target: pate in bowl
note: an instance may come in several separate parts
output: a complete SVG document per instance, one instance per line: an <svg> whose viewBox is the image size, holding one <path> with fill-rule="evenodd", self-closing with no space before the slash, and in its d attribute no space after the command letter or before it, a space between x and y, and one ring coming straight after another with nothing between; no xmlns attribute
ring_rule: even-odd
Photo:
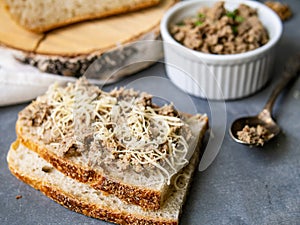
<svg viewBox="0 0 300 225"><path fill-rule="evenodd" d="M229 0L220 2L215 0L193 0L178 3L167 11L161 22L161 33L163 41L167 75L173 83L186 92L195 96L209 99L220 100L238 99L252 94L261 89L269 79L274 59L274 51L282 33L282 23L279 18L273 11L263 4L255 1L241 1ZM251 29L251 24L259 23L258 28Z"/></svg>

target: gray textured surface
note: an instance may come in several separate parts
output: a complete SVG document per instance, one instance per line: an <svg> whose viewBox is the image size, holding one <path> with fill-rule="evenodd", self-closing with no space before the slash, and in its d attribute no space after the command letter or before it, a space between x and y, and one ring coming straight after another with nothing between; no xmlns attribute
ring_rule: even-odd
<svg viewBox="0 0 300 225"><path fill-rule="evenodd" d="M274 115L282 130L282 134L262 149L250 148L234 143L226 133L220 152L211 166L203 172L196 172L192 186L182 216L181 224L250 224L300 224L300 123L299 119L300 109L300 78L278 99L274 111ZM42 194L21 182L11 175L7 167L6 156L10 144L15 138L14 124L17 118L17 114L27 104L0 108L0 224L11 225L24 224L58 224L62 225L73 224L108 224L70 211L50 200ZM300 51L300 31L299 27L300 21L300 0L288 0L295 14L294 18L284 24L284 33L277 52L273 78L263 90L252 96L239 100L226 102L227 114L227 126L240 115L256 114L263 106L272 89L278 80L284 63L289 55ZM156 64L150 68L115 85L125 84L133 79L151 76L155 74L159 77L164 77L163 64ZM193 98L199 112L209 112L208 103L203 100ZM146 85L152 86L155 93L155 84L148 78ZM21 194L23 198L16 200L15 196ZM173 92L174 98L180 92Z"/></svg>

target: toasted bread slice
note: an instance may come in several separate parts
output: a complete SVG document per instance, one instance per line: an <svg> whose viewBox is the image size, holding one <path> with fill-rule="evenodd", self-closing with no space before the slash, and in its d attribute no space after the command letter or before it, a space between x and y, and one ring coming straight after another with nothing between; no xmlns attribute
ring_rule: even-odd
<svg viewBox="0 0 300 225"><path fill-rule="evenodd" d="M52 29L81 21L110 16L133 11L144 8L156 5L161 1L158 0L125 0L121 1L115 0L87 0L83 1L77 0L69 0L65 1L55 0L33 0L21 1L5 0L9 12L12 18L23 27L31 31L39 33L45 32Z"/></svg>
<svg viewBox="0 0 300 225"><path fill-rule="evenodd" d="M101 191L97 191L86 184L78 182L63 174L57 170L50 164L43 159L36 153L28 149L17 141L10 146L11 147L7 157L9 168L13 174L21 180L30 185L34 188L39 190L47 196L65 207L79 213L92 217L120 224L149 224L174 225L178 223L183 204L186 198L187 192L191 182L193 173L197 165L199 158L199 153L192 158L189 164L177 174L176 185L175 181L170 188L170 195L161 209L157 211L145 211L135 205L130 205L125 203L115 196L109 195L104 195Z"/></svg>
<svg viewBox="0 0 300 225"><path fill-rule="evenodd" d="M58 141L53 140L49 129L45 131L41 132L41 127L45 125L49 128L48 120L55 120L54 116L60 113L53 105L46 111L45 106L49 107L46 102L49 100L49 93L35 101L19 113L19 118L16 124L17 135L20 142L29 149L36 152L44 159L51 164L58 170L68 176L82 183L86 183L97 190L100 190L116 196L126 202L140 206L145 209L156 210L160 208L169 193L169 183L178 170L176 171L169 167L170 162L161 165L155 162L153 163L150 158L155 156L148 152L146 156L143 154L132 155L131 149L122 147L119 152L106 147L103 143L113 145L113 141L114 137L110 136L99 144L96 138L100 131L105 133L108 130L99 129L99 132L92 135L88 132L88 136L83 138L82 142L85 147L78 147L78 141L73 141L73 137L78 135L79 131L73 129L68 131L63 138L60 137ZM206 115L197 115L196 117L186 116L181 120L176 117L176 121L180 121L185 121L191 133L190 136L194 137L195 144L200 144L204 134L207 129L208 119ZM61 90L66 91L61 95L66 95L71 91L67 88L73 88L77 90L82 90L79 99L87 92L89 96L100 91L97 87L79 81L74 85ZM186 164L184 157L177 149L173 149L175 156L169 156L171 160L180 165ZM163 157L164 154L155 150L156 157ZM64 113L67 110L62 99L59 104L63 106ZM60 96L59 92L52 91L50 95ZM135 95L132 91L128 91L125 96ZM150 166L145 165L146 157L149 159ZM198 149L199 145L193 145L191 150ZM86 122L84 117L71 120L82 120ZM59 119L53 126L58 126L60 121ZM89 102L84 111L91 107ZM114 101L109 97L104 101ZM58 129L54 131L59 134L62 131ZM123 122L114 128L116 131L118 126L122 126ZM88 124L87 129L95 126ZM96 125L102 125L102 122L97 122ZM129 138L134 137L134 134L130 134ZM72 116L65 114L64 118ZM193 157L198 157L196 151ZM102 97L96 101L103 101ZM132 157L128 163L128 156ZM162 146L157 146L158 150ZM138 131L137 136L141 135ZM101 92L100 96L105 94ZM138 141L132 144L138 144ZM171 116L167 118L175 118ZM150 99L146 97L147 101ZM143 149L137 151L143 151Z"/></svg>

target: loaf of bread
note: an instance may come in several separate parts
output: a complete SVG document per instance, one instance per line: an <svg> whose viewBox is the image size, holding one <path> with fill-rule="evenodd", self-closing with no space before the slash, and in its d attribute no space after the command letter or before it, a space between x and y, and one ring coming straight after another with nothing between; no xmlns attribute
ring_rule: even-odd
<svg viewBox="0 0 300 225"><path fill-rule="evenodd" d="M70 24L81 21L105 17L137 10L158 4L160 0L87 0L83 1L79 0L28 0L24 1L18 0L5 0L9 12L11 16L18 24L31 31L39 33Z"/></svg>
<svg viewBox="0 0 300 225"><path fill-rule="evenodd" d="M187 116L179 113L170 105L159 107L154 105L150 95L133 91L135 90L116 89L108 93L101 90L97 87L89 84L84 78L66 87L52 86L45 95L40 97L19 113L19 117L16 126L17 135L20 142L29 149L37 153L55 168L64 174L80 182L85 183L97 190L103 191L131 204L138 205L145 209L156 210L160 208L169 195L170 184L180 169L187 165L189 159L188 155L199 147L197 145L201 140L207 128L208 119L206 115ZM195 151L195 158L199 157Z"/></svg>

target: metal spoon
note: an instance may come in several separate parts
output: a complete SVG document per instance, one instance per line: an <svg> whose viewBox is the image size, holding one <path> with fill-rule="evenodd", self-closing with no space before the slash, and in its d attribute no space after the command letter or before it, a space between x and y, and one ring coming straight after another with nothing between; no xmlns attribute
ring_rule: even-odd
<svg viewBox="0 0 300 225"><path fill-rule="evenodd" d="M250 145L263 145L263 143L268 141L280 133L280 128L272 118L272 109L275 102L279 94L292 79L295 78L300 71L300 54L297 54L288 61L285 67L281 81L278 84L273 91L262 111L257 115L255 116L239 118L232 123L230 130L230 134L233 139L234 140L239 143ZM267 132L263 136L263 142L258 142L256 138L253 143L239 139L238 132L243 130L246 125L256 128L259 124Z"/></svg>

